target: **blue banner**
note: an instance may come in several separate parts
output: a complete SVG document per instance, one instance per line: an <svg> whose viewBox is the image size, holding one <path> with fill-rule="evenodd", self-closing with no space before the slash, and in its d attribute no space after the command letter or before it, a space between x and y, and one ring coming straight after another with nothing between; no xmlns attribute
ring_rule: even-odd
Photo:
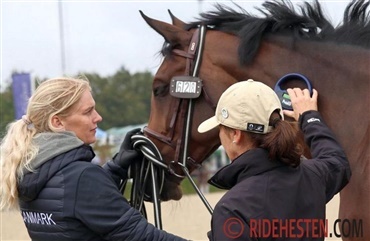
<svg viewBox="0 0 370 241"><path fill-rule="evenodd" d="M31 89L31 79L30 74L26 73L21 73L23 74L13 74L12 77L13 103L14 101L15 117L17 119L21 119L24 114L26 113L28 101L31 95L32 90Z"/></svg>

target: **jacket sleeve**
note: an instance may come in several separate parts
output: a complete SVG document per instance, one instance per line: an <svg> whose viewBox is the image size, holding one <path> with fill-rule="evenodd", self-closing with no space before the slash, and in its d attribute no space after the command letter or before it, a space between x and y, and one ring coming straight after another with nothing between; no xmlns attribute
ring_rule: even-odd
<svg viewBox="0 0 370 241"><path fill-rule="evenodd" d="M118 188L120 184L120 183L126 181L128 177L128 172L127 170L122 168L110 160L103 165L103 170L104 168L113 179L117 186Z"/></svg>
<svg viewBox="0 0 370 241"><path fill-rule="evenodd" d="M84 170L81 175L77 184L75 210L75 216L79 219L90 229L102 237L106 240L113 240L117 241L122 240L151 241L182 241L186 240L158 229L147 221L136 209L132 208L119 191L117 187L108 174L101 167L92 165Z"/></svg>
<svg viewBox="0 0 370 241"><path fill-rule="evenodd" d="M326 187L326 200L327 202L345 186L349 181L351 174L349 163L344 151L335 138L332 132L324 122L320 114L316 111L308 111L303 113L299 120L301 128L304 134L306 143L308 144L311 150L312 160L308 160L309 164L314 172L322 178L323 176Z"/></svg>

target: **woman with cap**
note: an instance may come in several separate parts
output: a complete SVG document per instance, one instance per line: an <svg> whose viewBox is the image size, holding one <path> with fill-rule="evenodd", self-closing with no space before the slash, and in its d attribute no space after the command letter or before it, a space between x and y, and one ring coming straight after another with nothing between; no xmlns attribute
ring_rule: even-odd
<svg viewBox="0 0 370 241"><path fill-rule="evenodd" d="M210 240L257 240L261 238L265 240L324 240L326 233L325 204L348 183L351 174L347 158L343 150L317 110L317 101L318 93L314 89L312 97L307 89L302 90L297 88L287 90L292 102L293 111L283 111L278 97L271 88L260 82L249 80L236 83L228 88L221 96L217 106L215 116L205 121L197 128L202 134L218 126L220 141L232 163L220 169L209 181L210 184L229 191L219 201L215 207L211 223L211 230L208 234ZM283 113L297 121L304 135L305 141L311 150L312 159L303 158L303 146L299 144L299 130L285 120Z"/></svg>

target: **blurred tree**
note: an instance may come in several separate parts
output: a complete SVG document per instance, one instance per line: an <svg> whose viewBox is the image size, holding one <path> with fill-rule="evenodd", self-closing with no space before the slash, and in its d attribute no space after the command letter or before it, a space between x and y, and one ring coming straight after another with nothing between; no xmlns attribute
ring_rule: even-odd
<svg viewBox="0 0 370 241"><path fill-rule="evenodd" d="M112 127L117 127L144 123L148 121L150 110L151 84L153 77L150 72L137 73L132 75L123 67L112 76L102 78L97 74L91 74L85 73L84 75L90 80L97 110L103 118L103 120L99 126L103 129L108 129Z"/></svg>
<svg viewBox="0 0 370 241"><path fill-rule="evenodd" d="M4 136L6 128L6 127L10 122L14 121L14 115L15 117L13 102L13 96L11 86L7 86L4 91L0 93L0 138Z"/></svg>
<svg viewBox="0 0 370 241"><path fill-rule="evenodd" d="M150 108L151 88L153 76L150 72L139 72L132 75L122 66L114 75L106 77L102 77L95 73L83 73L82 75L87 77L91 83L93 95L96 102L96 106L97 110L103 118L103 120L99 126L100 128L105 130L114 127L118 127L146 123L149 118ZM14 120L14 110L11 86L9 84L0 95L0 138L4 135L7 124ZM35 78L39 80L35 83L38 87L39 82L46 79Z"/></svg>

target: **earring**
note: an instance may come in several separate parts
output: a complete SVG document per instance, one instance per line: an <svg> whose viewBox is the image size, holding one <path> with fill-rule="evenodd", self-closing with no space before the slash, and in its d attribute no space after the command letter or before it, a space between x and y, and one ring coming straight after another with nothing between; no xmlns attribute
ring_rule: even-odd
<svg viewBox="0 0 370 241"><path fill-rule="evenodd" d="M233 139L232 143L236 143L235 139L234 141Z"/></svg>

